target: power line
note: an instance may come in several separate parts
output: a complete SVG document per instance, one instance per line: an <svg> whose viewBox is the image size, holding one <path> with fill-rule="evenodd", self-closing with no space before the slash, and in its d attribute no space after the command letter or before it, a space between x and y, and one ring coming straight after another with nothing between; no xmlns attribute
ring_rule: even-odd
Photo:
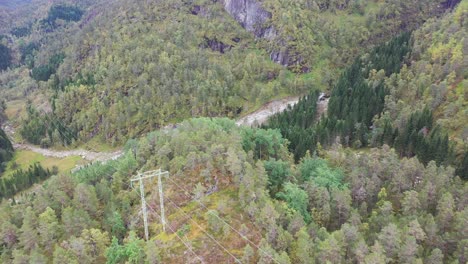
<svg viewBox="0 0 468 264"><path fill-rule="evenodd" d="M242 238L255 247L262 253L270 258L275 262L279 264L281 263L275 259L267 252L261 248L249 239L244 235L242 234L228 223L227 222L217 215L212 213L211 215L213 215L226 224ZM172 179L168 177L167 179L171 181L174 184L180 189L184 191L182 192L188 197L193 198L188 195L189 191L185 188L181 186L176 182ZM208 208L200 201L196 199L194 200L198 203L209 212L209 208Z"/></svg>
<svg viewBox="0 0 468 264"><path fill-rule="evenodd" d="M58 128L55 128L59 133L61 136L70 141L70 143L74 140L77 140L77 138L74 138L70 139L70 137L66 136L62 130ZM64 124L58 117L55 121L59 123L65 130L68 130L68 126L64 125ZM54 121L49 117L45 111L44 111L42 112L47 120L48 121L51 123ZM68 146L63 146L67 149L69 144L65 144Z"/></svg>
<svg viewBox="0 0 468 264"><path fill-rule="evenodd" d="M78 135L76 139L75 137L70 138L66 133L64 134L61 130L56 128L60 135L71 142L74 140L78 140ZM96 154L99 154L103 152L99 151L94 147L93 147L92 143L88 142L88 145L84 145ZM68 126L63 123L58 117L55 121L59 123L63 128L68 129ZM77 149L69 148L70 144L63 145L64 148L72 151ZM92 163L96 161L97 160L90 160L90 163ZM94 146L97 146L97 143L94 143ZM82 149L85 150L86 152L86 149Z"/></svg>
<svg viewBox="0 0 468 264"><path fill-rule="evenodd" d="M148 171L143 173L139 173L135 178L131 179L131 183L134 181L140 181L140 196L144 198L142 198L142 212L144 216L145 230L145 236L147 241L149 237L147 215L146 209L149 208L154 213L155 213L163 219L163 214L158 214L151 206L147 204L144 195L144 189L143 180L151 178L155 176L168 175L168 171L162 172L159 168L159 170ZM188 218L192 222L203 232L211 239L220 247L230 255L238 263L243 263L236 257L218 241L189 216L186 212L171 200L166 197L166 201L167 199L175 207L182 211ZM277 263L281 263L276 260L269 254L263 250L233 227L228 223L218 216L214 214L213 215L223 222L239 235L239 236L247 241L259 250L270 258ZM205 262L194 252L192 248L188 246L184 240L180 237L170 225L162 221L167 226L190 251L203 263ZM183 190L185 195L189 197L189 191L175 182L175 181L168 177L167 178L179 188ZM204 209L209 210L204 204L197 200L196 200ZM133 186L133 184L126 184L133 190L138 193L136 189ZM162 189L160 189L160 198L163 199ZM160 179L158 180L158 185L162 187ZM162 208L164 211L164 204L161 199Z"/></svg>
<svg viewBox="0 0 468 264"><path fill-rule="evenodd" d="M171 232L177 236L177 237L184 245L188 249L199 259L201 263L205 264L205 263L202 258L195 253L192 247L187 244L167 222L167 226L171 231ZM151 205L147 204L146 203L147 209L148 209L159 217L162 215L157 212L155 210ZM129 188L130 186L132 190L138 193L136 189L130 184L128 184Z"/></svg>
<svg viewBox="0 0 468 264"><path fill-rule="evenodd" d="M139 173L131 179L130 178L130 182L133 186L133 182L138 181L140 186L140 194L142 206L143 219L144 221L145 238L148 242L149 237L148 224L147 213L147 209L145 195L143 179L149 179L154 177L158 177L158 183L160 200L161 212L161 221L163 228L164 233L166 224L164 212L164 201L162 185L161 179L161 175L169 175L169 171L163 171L159 170L149 171L143 173Z"/></svg>
<svg viewBox="0 0 468 264"><path fill-rule="evenodd" d="M218 241L204 229L187 214L183 209L178 206L172 201L166 197L166 200L173 204L173 206L177 208L185 214L192 223L193 223L204 233L211 239L220 247L226 252L233 258L234 258L237 263L243 263L236 257L227 249Z"/></svg>
<svg viewBox="0 0 468 264"><path fill-rule="evenodd" d="M196 254L192 247L187 244L177 233L168 223L167 226L177 237L192 253L194 255L200 260L200 262L204 264L205 262L203 260L200 256ZM149 205L147 205L149 210L154 213L157 214L157 212Z"/></svg>

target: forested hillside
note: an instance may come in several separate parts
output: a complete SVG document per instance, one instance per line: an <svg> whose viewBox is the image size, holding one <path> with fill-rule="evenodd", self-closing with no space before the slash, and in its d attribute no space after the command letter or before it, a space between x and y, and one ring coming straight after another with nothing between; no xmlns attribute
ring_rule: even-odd
<svg viewBox="0 0 468 264"><path fill-rule="evenodd" d="M0 176L3 171L4 171L6 163L10 160L13 154L13 147L9 139L5 133L1 128L0 131Z"/></svg>
<svg viewBox="0 0 468 264"><path fill-rule="evenodd" d="M468 91L467 87L468 71L467 51L468 46L467 37L468 3L463 0L453 13L448 14L442 19L431 20L413 34L414 43L410 66L402 68L400 74L396 74L384 81L390 95L386 96L383 114L375 123L377 129L374 137L381 135L385 129L385 124L393 123L393 129L411 134L411 121L419 113L426 111L430 113L432 126L428 125L427 133L439 130L446 135L439 143L437 137L432 145L439 145L448 140L453 142L455 161L458 167L458 172L460 176L468 177L468 114L467 109L468 103ZM409 151L435 154L430 142L419 149L416 141L421 139L410 135L410 141L394 143L400 144L400 148ZM410 150L412 145L417 150ZM423 160L430 160L426 156Z"/></svg>
<svg viewBox="0 0 468 264"><path fill-rule="evenodd" d="M128 139L192 116L239 116L276 97L309 93L312 88L330 89L337 80L336 75L357 56L381 42L389 40L387 36L419 27L427 18L439 16L452 7L439 1L420 1L409 3L405 1L386 2L369 0L336 2L322 1L300 1L293 4L287 1L203 1L139 2L120 0L105 5L97 1L71 1L64 5L58 2L36 11L35 19L23 22L10 30L14 41L11 47L14 65L25 65L0 76L7 97L16 97L10 87L16 86L18 91L28 94L39 88L51 99L42 119L60 120L65 130L52 125L51 130L60 134L72 132L75 140L87 141L93 138L116 145L122 144ZM228 13L228 4L256 6L255 12L246 14L247 18L265 14L269 18L254 33L247 32L251 26L234 20L243 14ZM50 145L68 144L72 141L62 137L58 140L50 135L38 133ZM24 66L32 70L27 78ZM281 67L273 62L288 66Z"/></svg>
<svg viewBox="0 0 468 264"><path fill-rule="evenodd" d="M297 161L308 151L313 153L318 142L324 145L332 145L337 139L344 145L368 146L367 136L373 117L381 112L383 107L386 93L383 82L378 80L371 82L366 81L371 71L376 72L382 70L382 75L398 72L405 56L410 52L409 42L410 34L405 33L393 39L389 43L385 43L377 47L363 58L357 58L353 64L345 69L332 91L328 107L328 114L317 122L316 104L318 95L317 91L311 93L290 111L286 111L271 118L267 127L279 128L283 135L291 141L290 149L295 155Z"/></svg>
<svg viewBox="0 0 468 264"><path fill-rule="evenodd" d="M426 167L415 159L400 159L397 153L386 146L358 154L337 146L316 156L306 156L296 165L286 149L285 141L277 131L237 127L232 121L224 119L197 119L186 121L171 133L155 132L137 142L129 142L129 153L123 158L104 165L93 165L74 174L55 175L33 194L25 194L17 205L3 203L0 212L2 241L2 263L34 263L51 261L55 263L131 263L188 263L199 257L207 263L235 263L235 258L244 263L387 263L466 263L466 256L467 184L453 175L453 169L438 166L432 161ZM147 199L150 210L151 240L147 242L141 239L143 230L139 210L140 194L129 185L128 178L139 169L149 170L156 167L169 170L170 178L164 178L166 211L168 222L167 233L163 233L159 220L159 202L154 187L149 181ZM178 239L176 234L191 245L194 255Z"/></svg>
<svg viewBox="0 0 468 264"><path fill-rule="evenodd" d="M267 264L360 263L371 264L404 263L468 263L468 91L467 87L468 1L338 0L181 0L161 1L35 0L7 9L0 4L0 122L17 146L26 145L55 152L81 147L107 149L112 145L121 156L101 162L86 163L69 171L76 163L64 170L36 163L36 156L20 156L4 131L0 128L0 263L73 263L256 263ZM265 102L289 96L302 96L298 103L275 115L260 127L237 126L234 119L260 109ZM144 178L144 183L132 181L137 174L160 169L169 173L161 178L163 194L157 178ZM149 238L146 242L143 214L148 213ZM162 203L167 223L162 225Z"/></svg>
<svg viewBox="0 0 468 264"><path fill-rule="evenodd" d="M268 0L261 4L267 7L285 7L287 11L279 9L273 12L271 22L275 28L280 29L278 39L292 39L288 45L298 47L297 51L286 53L304 58L296 67L314 70L311 74L296 77L268 61L271 50L286 44L281 41L264 39L255 40L231 19L216 1L199 1L195 3L180 1L136 6L133 2L120 1L113 9L108 10L83 30L80 39L58 73L62 83L69 78L73 79L72 83L67 84L57 101L57 115L75 130L80 132L80 138L88 138L97 135L109 142L120 142L141 133L190 116L235 116L280 94L304 94L313 87L325 87L334 82L333 75L359 53L365 39L372 39L363 45L368 47L384 38L378 36L414 28L423 20L441 11L434 1L419 2L421 12L408 11L417 7L398 2L395 7L370 1L348 6L323 8L314 8L305 3L290 5L287 1L280 3ZM407 11L402 19L394 17L400 8ZM387 23L396 20L405 25ZM390 13L383 15L373 14L384 11ZM358 5L358 10L351 8ZM132 48L132 53L125 52ZM125 11L117 12L117 8ZM80 111L84 107L88 111Z"/></svg>
<svg viewBox="0 0 468 264"><path fill-rule="evenodd" d="M433 1L429 0L417 1L376 1L368 0L332 1L326 0L304 1L276 0L264 0L263 4L267 10L271 11L272 17L268 23L277 31L271 49L277 51L282 58L284 63L297 71L313 71L317 80L329 84L337 80L333 77L337 70L353 61L356 56L361 54L374 45L389 40L391 36L406 31L410 31L418 27L430 17L438 16L452 7L444 1Z"/></svg>
<svg viewBox="0 0 468 264"><path fill-rule="evenodd" d="M318 120L316 112L317 93L309 95L291 110L277 115L271 119L267 128L278 128L291 143L289 147L298 161L308 150L311 154L316 150L317 142L326 147L336 142L357 148L387 144L394 147L401 156L411 157L417 155L420 161L425 164L434 159L438 164L455 165L460 176L467 177L466 157L468 153L467 147L468 115L466 111L467 96L466 91L467 66L465 56L462 50L466 44L464 40L467 33L464 29L467 14L466 1L454 12L440 19L427 22L422 28L415 31L410 44L410 34L406 33L378 47L358 59L343 72L331 92L327 115ZM428 28L436 28L436 32L427 33ZM424 39L430 35L439 37ZM445 33L449 27L451 33ZM442 52L445 57L440 59Z"/></svg>

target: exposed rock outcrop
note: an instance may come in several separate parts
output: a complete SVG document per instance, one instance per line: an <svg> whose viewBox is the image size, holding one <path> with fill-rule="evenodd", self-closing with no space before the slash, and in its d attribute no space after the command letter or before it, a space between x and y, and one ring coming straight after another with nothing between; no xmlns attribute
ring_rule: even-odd
<svg viewBox="0 0 468 264"><path fill-rule="evenodd" d="M284 66L289 66L299 64L301 64L301 57L297 54L292 54L289 48L284 45L284 40L278 38L278 33L274 26L269 24L272 14L263 8L261 1L257 0L220 0L221 4L223 4L226 11L243 27L248 31L253 33L257 38L261 38L273 41L277 44L276 46L280 48L270 50L270 59L275 62ZM308 72L310 68L304 67L300 70L303 72Z"/></svg>
<svg viewBox="0 0 468 264"><path fill-rule="evenodd" d="M206 37L205 38L205 43L201 46L204 48L205 48L209 47L211 50L219 52L224 54L227 50L228 52L232 47L233 46L223 43L223 42L216 39L210 39Z"/></svg>
<svg viewBox="0 0 468 264"><path fill-rule="evenodd" d="M255 37L261 38L272 39L276 37L276 30L272 26L268 26L267 23L271 17L271 13L267 11L262 7L260 2L256 0L220 0L224 5L225 10L248 31L254 33Z"/></svg>
<svg viewBox="0 0 468 264"><path fill-rule="evenodd" d="M277 39L277 30L271 25L269 25L269 21L272 17L271 13L263 8L260 1L256 0L221 0L225 10L248 31L253 33L258 38L263 38L272 41L282 41ZM291 61L291 55L290 57L288 48L282 48L282 49L270 51L270 58L275 62L284 66L290 66L296 62Z"/></svg>
<svg viewBox="0 0 468 264"><path fill-rule="evenodd" d="M208 17L210 12L209 11L206 7L198 5L193 5L190 11L190 13L193 15L205 17Z"/></svg>
<svg viewBox="0 0 468 264"><path fill-rule="evenodd" d="M282 49L277 51L272 51L270 54L270 59L279 64L286 66L290 65L290 63L289 52L287 48Z"/></svg>

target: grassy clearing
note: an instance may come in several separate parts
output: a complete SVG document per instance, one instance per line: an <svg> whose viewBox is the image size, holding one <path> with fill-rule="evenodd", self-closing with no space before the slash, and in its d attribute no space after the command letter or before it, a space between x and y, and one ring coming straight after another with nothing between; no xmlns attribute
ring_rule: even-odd
<svg viewBox="0 0 468 264"><path fill-rule="evenodd" d="M19 120L25 113L26 101L24 100L15 100L7 102L7 107L5 111L5 113L7 116L9 120Z"/></svg>
<svg viewBox="0 0 468 264"><path fill-rule="evenodd" d="M74 156L63 158L58 158L46 157L38 153L32 151L26 150L16 150L13 159L8 163L7 168L3 175L5 177L9 177L15 170L20 169L26 170L29 166L35 163L39 163L45 168L51 169L55 166L58 168L59 172L67 172L74 168L75 166L83 163L83 159L78 156Z"/></svg>
<svg viewBox="0 0 468 264"><path fill-rule="evenodd" d="M81 146L77 147L79 148L86 149L98 152L111 152L116 150L119 149L120 146L114 146L114 147L108 144L102 142L99 138L100 137L95 137L85 143Z"/></svg>

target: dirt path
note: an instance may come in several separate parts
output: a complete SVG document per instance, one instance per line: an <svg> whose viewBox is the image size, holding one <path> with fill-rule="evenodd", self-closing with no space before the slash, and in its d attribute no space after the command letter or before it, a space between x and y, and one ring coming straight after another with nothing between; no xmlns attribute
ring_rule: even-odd
<svg viewBox="0 0 468 264"><path fill-rule="evenodd" d="M123 154L122 150L118 150L113 152L98 152L80 149L66 150L61 150L45 149L31 144L23 143L14 143L14 137L15 131L13 127L7 123L2 126L2 128L10 138L13 145L14 149L27 150L35 152L47 157L62 158L73 156L79 156L86 160L91 161L98 161L103 162L109 160L115 160Z"/></svg>
<svg viewBox="0 0 468 264"><path fill-rule="evenodd" d="M61 158L65 158L71 156L79 156L86 160L91 161L99 161L104 162L102 161L112 160L116 159L122 155L122 151L120 150L113 152L96 152L82 149L66 150L61 151L57 150L49 149L45 149L29 144L25 144L13 143L14 149L27 150L35 152L47 157Z"/></svg>
<svg viewBox="0 0 468 264"><path fill-rule="evenodd" d="M261 125L267 121L269 117L279 112L281 112L287 109L288 105L294 106L298 102L300 97L290 97L282 99L275 100L268 103L263 106L258 110L239 119L236 123L237 125L252 126L257 126ZM329 96L324 93L321 93L318 99L317 104L317 118L320 118L322 114L326 114L328 106Z"/></svg>
<svg viewBox="0 0 468 264"><path fill-rule="evenodd" d="M109 160L115 160L123 154L123 150L119 150L112 152L98 152L80 149L66 150L61 150L45 149L31 144L23 143L15 143L14 138L15 132L14 127L7 122L2 127L10 138L15 149L27 150L35 152L47 157L62 158L73 156L79 156L86 160L93 162L94 161L98 161L103 162ZM237 125L252 126L257 126L262 124L267 121L270 116L287 109L288 105L294 106L299 101L299 97L288 97L281 99L272 101L264 105L258 110L239 119L236 123ZM319 115L327 111L328 99L322 100L319 99L318 106Z"/></svg>
<svg viewBox="0 0 468 264"><path fill-rule="evenodd" d="M284 111L287 107L289 105L293 106L299 101L299 97L290 97L282 99L275 100L268 103L263 106L258 110L239 119L236 123L237 125L252 126L257 126L262 124L267 121L269 117L279 112Z"/></svg>

